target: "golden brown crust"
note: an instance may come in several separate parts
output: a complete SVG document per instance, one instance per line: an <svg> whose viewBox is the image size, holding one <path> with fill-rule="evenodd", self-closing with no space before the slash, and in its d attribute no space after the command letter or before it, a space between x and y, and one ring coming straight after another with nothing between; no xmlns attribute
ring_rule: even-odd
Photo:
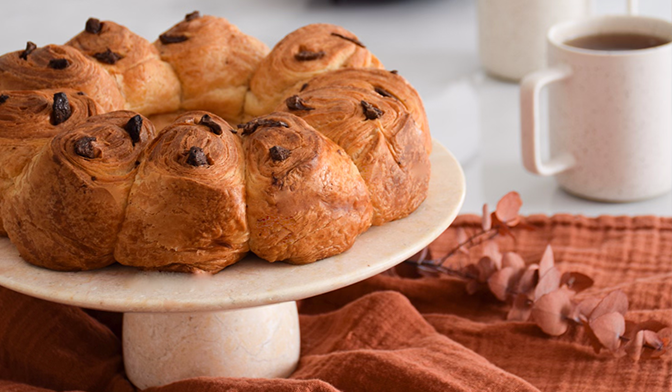
<svg viewBox="0 0 672 392"><path fill-rule="evenodd" d="M286 98L299 92L312 90L324 87L339 86L348 86L373 91L385 98L399 100L410 113L420 129L423 131L424 145L429 155L432 148L432 138L430 133L428 121L422 100L417 92L406 79L396 73L381 69L365 68L347 68L323 73L308 81L297 91L287 94Z"/></svg>
<svg viewBox="0 0 672 392"><path fill-rule="evenodd" d="M157 49L145 39L135 34L125 27L110 21L100 22L100 29L92 32L84 30L65 44L79 50L103 68L113 77L126 101L125 108L147 116L151 114L169 112L177 110L180 104L180 83L171 66L160 59Z"/></svg>
<svg viewBox="0 0 672 392"><path fill-rule="evenodd" d="M373 91L350 87L326 87L300 93L297 97L312 110L291 110L285 101L277 110L287 111L302 117L305 121L344 149L353 160L369 189L374 210L373 224L378 225L407 216L417 208L426 197L430 174L430 164L422 132L399 100L384 97Z"/></svg>
<svg viewBox="0 0 672 392"><path fill-rule="evenodd" d="M0 90L31 90L68 88L83 92L94 99L107 112L124 108L125 102L114 80L105 70L72 47L56 45L49 45L35 49L24 57L25 51L18 51L5 54L0 57Z"/></svg>
<svg viewBox="0 0 672 392"><path fill-rule="evenodd" d="M62 89L64 90L52 90L24 91L18 90L0 91L0 138L0 207L3 202L5 193L13 184L15 179L38 152L52 137L84 121L90 116L98 114L102 109L89 97L77 94L74 90ZM63 97L55 98L56 93L64 94L67 105L65 112L58 114L62 109L57 106L63 104ZM1 222L0 222L0 235L7 235ZM56 103L56 115L54 115L55 99Z"/></svg>
<svg viewBox="0 0 672 392"><path fill-rule="evenodd" d="M145 160L140 167L132 188L124 222L115 251L115 258L122 264L138 267L142 269L191 272L196 271L217 272L241 259L248 250L249 233L245 214L244 161L240 140L228 123L212 113L197 111L184 114L162 132L148 148Z"/></svg>
<svg viewBox="0 0 672 392"><path fill-rule="evenodd" d="M148 117L150 121L154 124L156 130L159 133L165 128L170 125L187 111L179 110L174 112L164 113L152 115Z"/></svg>
<svg viewBox="0 0 672 392"><path fill-rule="evenodd" d="M137 170L137 163L145 147L154 136L154 128L150 122L133 112L118 111L92 117L68 131L55 136L17 178L14 186L8 193L3 208L4 223L10 239L25 260L36 265L57 270L86 270L104 267L113 262L113 250L122 222L129 192ZM143 119L141 127L128 127L129 122L139 118Z"/></svg>
<svg viewBox="0 0 672 392"><path fill-rule="evenodd" d="M274 110L288 91L296 91L304 82L320 73L341 68L364 67L383 68L378 59L365 48L354 34L339 26L328 24L311 24L298 29L283 38L264 59L250 81L250 90L247 95L245 105L246 115L253 117L269 113Z"/></svg>
<svg viewBox="0 0 672 392"><path fill-rule="evenodd" d="M180 80L182 87L182 99L181 108L189 110L196 109L210 111L235 124L241 120L246 90L252 75L261 60L268 52L267 46L255 38L245 34L225 19L211 16L204 16L182 21L163 34L155 43L162 59L172 65Z"/></svg>
<svg viewBox="0 0 672 392"><path fill-rule="evenodd" d="M317 132L299 117L286 113L274 113L254 120L246 125L246 132L252 131L244 140L247 164L246 184L248 205L247 214L250 230L250 249L260 257L272 262L281 260L297 264L306 264L340 253L350 248L358 235L366 230L370 225L372 210L367 189L354 164L338 146Z"/></svg>

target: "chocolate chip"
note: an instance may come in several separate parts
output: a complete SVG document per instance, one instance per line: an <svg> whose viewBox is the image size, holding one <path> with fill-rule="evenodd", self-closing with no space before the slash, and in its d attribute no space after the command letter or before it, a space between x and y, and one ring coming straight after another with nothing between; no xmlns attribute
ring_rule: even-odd
<svg viewBox="0 0 672 392"><path fill-rule="evenodd" d="M85 28L86 33L96 34L96 35L100 33L102 28L102 24L99 19L93 18L89 18L86 23Z"/></svg>
<svg viewBox="0 0 672 392"><path fill-rule="evenodd" d="M111 51L111 49L107 48L108 49L104 52L96 53L92 56L100 62L107 64L113 65L114 64L118 61L123 58L122 56L116 53Z"/></svg>
<svg viewBox="0 0 672 392"><path fill-rule="evenodd" d="M307 50L303 50L297 53L294 56L297 61L311 61L319 59L325 56L327 54L323 51L315 52Z"/></svg>
<svg viewBox="0 0 672 392"><path fill-rule="evenodd" d="M308 83L304 83L301 88L300 91L301 92L302 92L308 87Z"/></svg>
<svg viewBox="0 0 672 392"><path fill-rule="evenodd" d="M85 136L76 141L74 146L74 150L77 155L87 158L92 159L96 158L96 152L93 145L93 142L96 141L96 137L91 137Z"/></svg>
<svg viewBox="0 0 672 392"><path fill-rule="evenodd" d="M67 96L64 92L54 93L53 100L52 111L50 120L52 125L58 125L68 120L72 113L68 100Z"/></svg>
<svg viewBox="0 0 672 392"><path fill-rule="evenodd" d="M285 100L285 102L287 106L290 110L313 110L316 108L308 106L307 106L305 102L302 98L297 95L293 95Z"/></svg>
<svg viewBox="0 0 672 392"><path fill-rule="evenodd" d="M37 48L36 44L30 41L28 41L26 45L26 49L20 53L19 57L24 60L27 60L28 56L29 55Z"/></svg>
<svg viewBox="0 0 672 392"><path fill-rule="evenodd" d="M213 133L217 135L221 135L222 134L222 130L221 126L217 123L207 114L203 115L199 122L200 125L204 125L208 127ZM236 133L235 130L234 133Z"/></svg>
<svg viewBox="0 0 672 392"><path fill-rule="evenodd" d="M165 45L184 42L184 41L188 40L188 37L184 35L175 35L163 34L159 36L161 43Z"/></svg>
<svg viewBox="0 0 672 392"><path fill-rule="evenodd" d="M91 180L94 181L98 180L97 179L97 177L95 176L91 176Z"/></svg>
<svg viewBox="0 0 672 392"><path fill-rule="evenodd" d="M3 95L0 95L0 104L4 104L9 98L9 96L5 94L1 94Z"/></svg>
<svg viewBox="0 0 672 392"><path fill-rule="evenodd" d="M362 99L361 103L364 113L367 119L368 120L372 120L380 118L383 115L383 111L379 109L371 104L363 100Z"/></svg>
<svg viewBox="0 0 672 392"><path fill-rule="evenodd" d="M193 11L192 13L186 14L185 19L185 21L189 22L195 19L197 19L201 17L200 12L198 11Z"/></svg>
<svg viewBox="0 0 672 392"><path fill-rule="evenodd" d="M360 41L354 38L348 37L338 33L332 32L331 35L335 36L353 43L363 48L366 48Z"/></svg>
<svg viewBox="0 0 672 392"><path fill-rule="evenodd" d="M64 59L51 59L49 63L48 62L48 67L53 69L60 70L67 68L70 64L69 60L62 58Z"/></svg>
<svg viewBox="0 0 672 392"><path fill-rule="evenodd" d="M243 135L247 135L252 133L256 131L260 127L280 127L289 128L288 124L282 121L275 120L269 119L256 119L244 124L240 124L237 126L239 129L243 129Z"/></svg>
<svg viewBox="0 0 672 392"><path fill-rule="evenodd" d="M80 91L76 93L78 94L77 95L81 96L85 96L86 94L84 92Z"/></svg>
<svg viewBox="0 0 672 392"><path fill-rule="evenodd" d="M374 90L379 94L384 97L389 97L393 98L394 96L390 93L384 89L380 87L375 87Z"/></svg>
<svg viewBox="0 0 672 392"><path fill-rule="evenodd" d="M269 153L272 159L277 162L286 160L291 155L291 151L283 147L279 146L274 146L269 149Z"/></svg>
<svg viewBox="0 0 672 392"><path fill-rule="evenodd" d="M398 74L398 70L391 70L390 73L397 75Z"/></svg>
<svg viewBox="0 0 672 392"><path fill-rule="evenodd" d="M207 157L201 148L196 146L192 146L189 150L188 154L187 163L192 166L197 167L209 165Z"/></svg>
<svg viewBox="0 0 672 392"><path fill-rule="evenodd" d="M140 134L142 127L143 123L143 119L140 115L136 115L130 119L127 123L124 128L131 138L133 145L140 142Z"/></svg>

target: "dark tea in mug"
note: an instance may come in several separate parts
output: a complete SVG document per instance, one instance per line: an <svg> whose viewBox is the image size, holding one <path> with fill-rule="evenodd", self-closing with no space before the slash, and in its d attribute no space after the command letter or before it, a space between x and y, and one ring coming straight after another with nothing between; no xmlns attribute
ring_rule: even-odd
<svg viewBox="0 0 672 392"><path fill-rule="evenodd" d="M600 34L577 37L564 42L566 45L578 48L585 49L605 51L619 51L638 50L651 48L663 45L671 41L655 36L631 33L610 33L608 34Z"/></svg>

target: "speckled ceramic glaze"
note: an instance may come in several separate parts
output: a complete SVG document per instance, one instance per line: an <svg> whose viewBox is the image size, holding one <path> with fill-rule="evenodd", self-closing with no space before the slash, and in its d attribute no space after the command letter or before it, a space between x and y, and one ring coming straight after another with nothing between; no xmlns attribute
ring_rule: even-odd
<svg viewBox="0 0 672 392"><path fill-rule="evenodd" d="M555 24L562 21L581 18L588 15L590 8L590 0L478 0L479 53L481 62L486 71L490 74L497 77L517 81L530 72L544 68L546 61L546 44L545 37L549 28Z"/></svg>
<svg viewBox="0 0 672 392"><path fill-rule="evenodd" d="M36 267L22 260L14 246L5 238L0 239L0 285L25 294L56 302L96 309L125 312L123 348L126 370L130 380L140 388L162 385L181 379L201 376L283 378L292 372L299 360L300 334L295 301L337 289L377 274L405 260L434 240L452 223L464 201L465 191L464 176L458 161L442 146L434 141L431 157L432 171L427 198L414 213L403 219L372 228L360 236L351 249L341 254L307 265L292 265L279 262L269 263L252 255L214 275L143 271L118 265L86 272L59 272Z"/></svg>
<svg viewBox="0 0 672 392"><path fill-rule="evenodd" d="M201 376L282 378L290 375L296 367L300 354L300 336L297 307L294 301L237 310L188 313L125 313L123 324L123 353L126 372L133 384L141 389L167 384L179 380Z"/></svg>
<svg viewBox="0 0 672 392"><path fill-rule="evenodd" d="M527 76L521 83L521 118L524 165L530 172L543 175L555 175L559 184L570 193L586 198L604 201L622 202L640 200L660 195L672 189L672 42L672 24L663 20L642 17L612 16L563 23L549 30L549 68ZM582 36L609 33L634 33L659 37L668 40L667 44L647 49L624 51L602 51L581 49L564 45L565 41ZM542 163L541 152L539 114L539 95L541 88L550 83L548 104L551 159Z"/></svg>

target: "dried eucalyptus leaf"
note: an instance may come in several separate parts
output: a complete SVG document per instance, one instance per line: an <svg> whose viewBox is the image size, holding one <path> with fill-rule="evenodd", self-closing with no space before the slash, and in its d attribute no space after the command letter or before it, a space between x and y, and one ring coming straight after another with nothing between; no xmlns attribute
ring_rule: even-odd
<svg viewBox="0 0 672 392"><path fill-rule="evenodd" d="M643 335L643 331L640 331L635 334L635 336L631 339L625 344L624 344L622 348L629 357L636 361L638 361L641 357L644 342Z"/></svg>
<svg viewBox="0 0 672 392"><path fill-rule="evenodd" d="M527 321L530 317L532 309L533 303L526 294L517 294L514 299L512 307L507 315L507 321L519 321L523 322Z"/></svg>
<svg viewBox="0 0 672 392"><path fill-rule="evenodd" d="M488 205L484 203L482 210L482 228L485 232L486 231L490 230L492 227L492 220L488 210Z"/></svg>
<svg viewBox="0 0 672 392"><path fill-rule="evenodd" d="M525 263L521 256L514 252L505 252L502 256L502 268L510 267L516 270L521 270L525 269Z"/></svg>
<svg viewBox="0 0 672 392"><path fill-rule="evenodd" d="M554 266L554 258L552 249L550 244L546 246L546 247L541 259L539 263L539 270L540 276L544 276L548 270Z"/></svg>
<svg viewBox="0 0 672 392"><path fill-rule="evenodd" d="M620 346L620 338L625 331L625 319L621 313L615 311L604 314L590 320L589 324L593 332L602 345L609 350L613 352L617 351Z"/></svg>
<svg viewBox="0 0 672 392"><path fill-rule="evenodd" d="M498 270L497 265L491 257L487 256L483 256L478 262L479 274L478 282L485 283L490 277L493 274Z"/></svg>
<svg viewBox="0 0 672 392"><path fill-rule="evenodd" d="M552 336L558 336L564 334L567 330L569 325L568 316L572 308L571 300L566 290L557 290L541 296L533 305L531 315L534 322L546 333Z"/></svg>
<svg viewBox="0 0 672 392"><path fill-rule="evenodd" d="M496 208L495 213L498 219L502 222L508 224L517 219L518 219L520 207L522 206L522 200L517 192L513 191L508 193L500 199L498 203Z"/></svg>
<svg viewBox="0 0 672 392"><path fill-rule="evenodd" d="M526 294L532 292L537 285L539 281L539 272L538 265L532 263L523 274L520 279L518 283L517 292Z"/></svg>
<svg viewBox="0 0 672 392"><path fill-rule="evenodd" d="M501 269L501 263L502 255L496 242L490 241L485 243L483 250L483 255L489 257L495 264L497 269Z"/></svg>
<svg viewBox="0 0 672 392"><path fill-rule="evenodd" d="M590 319L592 320L601 316L608 313L617 312L624 316L627 311L628 307L628 300L626 295L620 290L617 290L610 293L600 301L591 314Z"/></svg>
<svg viewBox="0 0 672 392"><path fill-rule="evenodd" d="M589 297L582 301L576 306L574 311L575 315L573 315L572 319L577 320L586 320L590 319L591 314L595 308L601 300L595 297Z"/></svg>
<svg viewBox="0 0 672 392"><path fill-rule="evenodd" d="M662 340L655 331L647 330L642 330L644 339L645 344L652 347L656 350L662 350L664 345Z"/></svg>
<svg viewBox="0 0 672 392"><path fill-rule="evenodd" d="M590 325L588 320L581 320L581 322L584 328L586 335L588 338L590 343L596 354L599 354L603 347L602 343L599 340L592 329Z"/></svg>
<svg viewBox="0 0 672 392"><path fill-rule="evenodd" d="M592 286L594 283L593 279L586 275L578 272L565 272L562 276L560 282L561 286L565 285L571 290L578 293Z"/></svg>
<svg viewBox="0 0 672 392"><path fill-rule="evenodd" d="M502 269L495 272L491 275L487 281L488 286L491 292L501 301L507 301L509 291L511 286L514 282L513 279L515 278L516 272L512 267L506 267Z"/></svg>
<svg viewBox="0 0 672 392"><path fill-rule="evenodd" d="M651 353L651 357L655 358L660 356L664 354L669 350L672 339L672 328L667 327L658 331L656 334L658 338L662 343L662 348Z"/></svg>
<svg viewBox="0 0 672 392"><path fill-rule="evenodd" d="M540 277L537 285L534 290L534 296L535 300L537 300L544 295L554 291L558 290L560 286L560 273L558 269L554 266L549 269Z"/></svg>

